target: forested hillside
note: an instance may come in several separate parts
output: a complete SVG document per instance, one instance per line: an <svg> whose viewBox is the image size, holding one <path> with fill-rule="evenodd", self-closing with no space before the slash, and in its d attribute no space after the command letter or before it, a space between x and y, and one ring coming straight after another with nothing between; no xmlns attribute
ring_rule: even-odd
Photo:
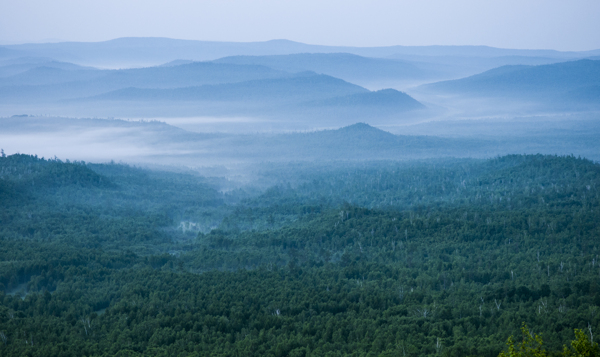
<svg viewBox="0 0 600 357"><path fill-rule="evenodd" d="M223 179L201 177L191 173L158 172L119 164L89 164L14 155L0 158L0 354L4 356L426 356L498 356L511 334L519 341L523 322L532 334L541 335L548 354L558 356L576 337L573 329L585 329L584 340L600 329L600 266L598 262L600 235L600 164L573 156L513 155L486 160L456 159L398 162L353 162L260 164L252 174L257 184L241 186Z"/></svg>

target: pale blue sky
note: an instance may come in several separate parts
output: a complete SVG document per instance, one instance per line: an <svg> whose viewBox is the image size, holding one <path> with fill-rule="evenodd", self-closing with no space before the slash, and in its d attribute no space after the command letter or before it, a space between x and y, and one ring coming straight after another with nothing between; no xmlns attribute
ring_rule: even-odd
<svg viewBox="0 0 600 357"><path fill-rule="evenodd" d="M185 39L224 41L261 41L273 39L287 39L312 44L366 46L407 45L487 45L496 47L571 50L600 49L600 0L504 0L500 1L476 0L424 0L402 1L380 0L363 1L349 0L288 0L228 0L212 1L172 0L168 1L148 0L22 0L16 1L0 0L0 44L34 42L52 39L75 41L101 41L120 37L139 36L152 36Z"/></svg>

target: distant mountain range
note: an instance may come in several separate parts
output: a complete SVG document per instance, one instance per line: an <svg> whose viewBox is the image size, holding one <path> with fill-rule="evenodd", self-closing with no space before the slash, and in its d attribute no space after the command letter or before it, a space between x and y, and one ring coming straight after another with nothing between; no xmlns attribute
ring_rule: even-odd
<svg viewBox="0 0 600 357"><path fill-rule="evenodd" d="M224 61L261 63L285 70L308 70L330 75L359 84L381 88L380 82L387 86L400 82L404 89L414 84L465 77L504 65L539 65L600 56L600 50L573 52L563 52L551 50L527 50L505 49L482 46L406 46L360 47L311 45L287 40L277 40L247 43L179 40L164 38L119 38L113 40L93 43L67 42L0 46L0 62L23 57L52 59L87 66L118 69L138 67L151 67L169 63L182 64L197 61L212 61L230 57ZM351 59L350 55L364 57ZM347 58L336 58L340 54ZM323 54L335 55L319 57Z"/></svg>
<svg viewBox="0 0 600 357"><path fill-rule="evenodd" d="M175 40L160 38L125 38L95 43L59 43L0 46L0 116L26 112L52 113L83 116L216 116L225 115L316 120L331 119L337 124L359 121L363 118L392 118L405 120L407 113L427 108L431 112L445 110L427 97L424 105L410 95L422 91L444 96L501 97L542 103L552 109L586 109L598 106L597 89L600 85L599 60L579 59L600 57L600 51L570 52L500 49L482 46L377 47L369 48L318 46L283 40L252 43L231 43ZM88 67L93 64L106 67L147 66L140 68L106 69ZM429 82L413 93L410 87ZM458 78L466 73L471 74L464 78L442 81L442 79ZM477 69L486 69L484 73L472 74Z"/></svg>
<svg viewBox="0 0 600 357"><path fill-rule="evenodd" d="M380 115L389 115L424 108L422 104L405 94L397 91L372 92L362 87L339 78L306 70L312 68L333 69L338 59L347 64L345 72L378 71L370 66L384 63L387 68L379 68L381 76L389 69L401 73L402 62L365 58L353 55L339 54L284 56L276 60L280 64L272 68L270 63L259 58L254 62L247 58L238 57L209 62L176 61L161 66L115 70L102 70L53 61L23 60L21 73L0 77L0 104L11 106L75 109L87 115L102 115L102 105L96 106L100 111L95 111L89 103L111 102L110 109L116 115L130 115L145 116L149 113L167 113L171 110L180 115L273 115L300 116L307 113L312 117L323 115L330 117L349 116L354 118L374 109ZM10 73L17 60L8 62L5 73ZM302 58L309 59L305 66L301 66ZM182 102L188 103L189 108L180 106ZM319 111L320 106L326 108L326 113Z"/></svg>
<svg viewBox="0 0 600 357"><path fill-rule="evenodd" d="M150 66L181 59L200 61L214 60L229 56L262 56L307 53L346 53L369 57L388 58L398 58L404 56L439 57L444 56L488 58L510 56L538 57L568 59L600 56L600 50L581 52L562 52L550 50L526 50L504 49L482 46L401 46L367 47L329 46L312 45L286 40L275 40L263 42L247 42L249 43L180 40L164 38L121 38L108 41L87 43L79 42L67 42L36 44L8 45L0 47L0 58L31 57L46 57L68 62L103 67L111 67Z"/></svg>

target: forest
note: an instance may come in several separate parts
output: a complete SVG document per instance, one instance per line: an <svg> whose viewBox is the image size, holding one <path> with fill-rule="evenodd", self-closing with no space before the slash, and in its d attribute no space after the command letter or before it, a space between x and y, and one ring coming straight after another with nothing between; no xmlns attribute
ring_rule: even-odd
<svg viewBox="0 0 600 357"><path fill-rule="evenodd" d="M256 164L250 183L240 183L224 178L202 176L192 171L160 171L117 163L95 164L18 154L0 156L0 356L500 356L599 356L600 350L593 334L600 334L600 164L575 156L535 155L510 155L484 159L429 159L410 161L341 161Z"/></svg>

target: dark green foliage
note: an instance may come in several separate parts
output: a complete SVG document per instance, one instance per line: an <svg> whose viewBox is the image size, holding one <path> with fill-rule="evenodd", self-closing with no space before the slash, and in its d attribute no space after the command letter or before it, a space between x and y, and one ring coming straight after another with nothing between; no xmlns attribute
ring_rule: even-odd
<svg viewBox="0 0 600 357"><path fill-rule="evenodd" d="M184 174L152 172L122 165L94 165L43 160L27 156L1 157L0 302L0 352L1 356L167 356L343 356L498 356L509 336L517 336L523 322L544 339L544 348L556 356L573 338L573 328L600 330L599 199L600 166L588 160L568 157L512 155L483 161L455 160L403 163L382 163L270 166L258 173L279 184L251 198L241 190L227 195L217 192L217 181ZM176 228L182 221L198 223L202 217L211 217L218 222L202 232ZM50 176L45 185L30 185L28 180Z"/></svg>

